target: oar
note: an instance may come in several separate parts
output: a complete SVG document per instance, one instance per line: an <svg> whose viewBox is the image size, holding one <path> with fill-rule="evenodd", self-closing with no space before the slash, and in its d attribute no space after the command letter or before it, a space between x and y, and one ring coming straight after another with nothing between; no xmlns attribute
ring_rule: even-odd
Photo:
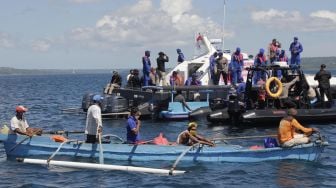
<svg viewBox="0 0 336 188"><path fill-rule="evenodd" d="M17 147L30 138L32 137L28 136L22 140L11 148L9 151L10 152L11 152L17 148Z"/></svg>
<svg viewBox="0 0 336 188"><path fill-rule="evenodd" d="M20 145L27 140L31 138L31 137L36 135L36 132L34 132L33 131L32 136L28 136L12 147L9 151L10 152L14 150Z"/></svg>
<svg viewBox="0 0 336 188"><path fill-rule="evenodd" d="M174 170L175 170L176 167L179 162L182 158L183 157L185 156L188 151L189 151L194 147L198 146L200 143L196 143L194 144L186 149L186 150L181 153L181 155L177 158L169 172L169 175L172 175Z"/></svg>
<svg viewBox="0 0 336 188"><path fill-rule="evenodd" d="M250 136L234 137L228 137L216 138L210 139L213 141L224 140L228 140L243 139L249 139L258 138L273 137L277 137L277 135L259 135L257 136Z"/></svg>
<svg viewBox="0 0 336 188"><path fill-rule="evenodd" d="M102 143L101 139L102 135L101 133L98 133L99 145L99 162L100 164L104 164L104 160L103 151Z"/></svg>

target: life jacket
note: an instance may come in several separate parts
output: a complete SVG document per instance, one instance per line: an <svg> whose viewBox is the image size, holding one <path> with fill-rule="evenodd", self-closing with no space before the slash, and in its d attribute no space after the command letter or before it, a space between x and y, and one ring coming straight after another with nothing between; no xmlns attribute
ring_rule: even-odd
<svg viewBox="0 0 336 188"><path fill-rule="evenodd" d="M280 61L288 62L288 60L287 56L283 55L282 57L280 53L279 60Z"/></svg>
<svg viewBox="0 0 336 188"><path fill-rule="evenodd" d="M275 55L278 49L277 45L272 43L270 45L270 55Z"/></svg>
<svg viewBox="0 0 336 188"><path fill-rule="evenodd" d="M240 52L239 54L234 53L233 56L233 60L238 62L241 63L243 62L243 56Z"/></svg>

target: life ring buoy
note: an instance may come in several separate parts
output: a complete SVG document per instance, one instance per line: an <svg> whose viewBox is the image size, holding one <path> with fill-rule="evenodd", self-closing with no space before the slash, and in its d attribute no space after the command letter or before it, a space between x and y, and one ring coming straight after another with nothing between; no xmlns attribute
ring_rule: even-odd
<svg viewBox="0 0 336 188"><path fill-rule="evenodd" d="M280 96L283 90L283 87L281 81L276 77L272 77L268 79L265 84L265 88L268 95L274 98L276 98ZM276 92L275 93L271 91L270 84L273 82L275 82L278 88Z"/></svg>

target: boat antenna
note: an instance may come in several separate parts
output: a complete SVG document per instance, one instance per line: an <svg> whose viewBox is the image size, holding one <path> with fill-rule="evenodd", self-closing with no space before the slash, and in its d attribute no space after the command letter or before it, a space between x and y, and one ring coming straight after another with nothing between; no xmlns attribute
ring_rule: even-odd
<svg viewBox="0 0 336 188"><path fill-rule="evenodd" d="M222 51L224 51L224 30L225 24L226 10L226 0L223 0L223 14L222 29Z"/></svg>

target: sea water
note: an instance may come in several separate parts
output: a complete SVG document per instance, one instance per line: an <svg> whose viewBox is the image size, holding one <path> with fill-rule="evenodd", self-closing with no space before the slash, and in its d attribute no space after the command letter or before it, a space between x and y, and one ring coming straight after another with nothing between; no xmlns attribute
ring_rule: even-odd
<svg viewBox="0 0 336 188"><path fill-rule="evenodd" d="M180 162L176 169L187 170L186 174L174 176L112 171L105 171L78 169L51 168L41 165L32 165L19 163L13 160L7 160L2 144L0 144L0 187L336 187L336 124L314 124L308 126L317 127L326 136L330 144L322 155L319 162L311 162L295 160L271 161L252 163L228 163ZM84 130L85 124L85 113L68 113L63 109L70 108L80 108L82 98L85 93L101 93L105 85L111 78L111 74L69 74L62 75L0 76L0 125L9 124L10 120L15 114L15 105L23 105L29 108L26 117L31 127L40 127L46 130ZM207 137L236 136L250 136L276 134L277 127L258 127L232 128L225 125L211 124L204 120L200 120L198 132ZM188 121L166 121L142 120L141 134L142 140L151 140L161 132L171 141L175 141L178 133L186 128ZM125 119L103 119L104 134L116 134L123 138L126 138ZM169 169L173 162L144 162L106 161L113 164L126 165L133 165L146 167L163 168ZM234 141L234 144L240 144L248 146L263 145L263 138L251 140L247 139ZM79 139L84 139L84 135L72 135Z"/></svg>

